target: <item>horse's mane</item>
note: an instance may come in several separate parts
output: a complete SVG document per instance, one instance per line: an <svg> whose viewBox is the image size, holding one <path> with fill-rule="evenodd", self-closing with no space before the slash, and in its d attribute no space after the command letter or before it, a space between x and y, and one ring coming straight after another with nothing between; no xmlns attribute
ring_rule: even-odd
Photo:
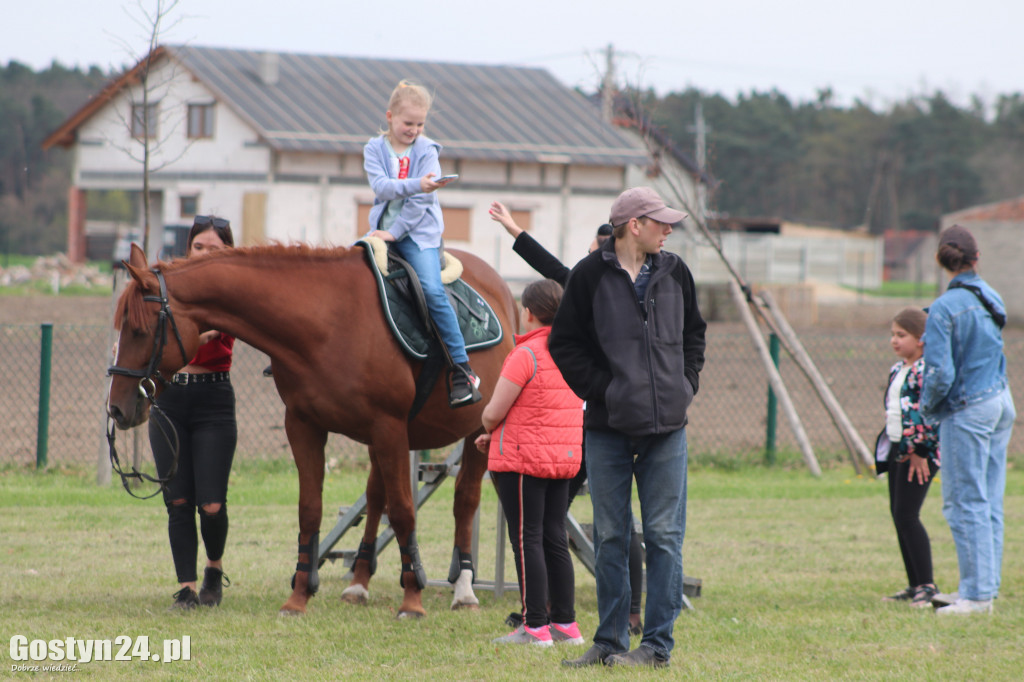
<svg viewBox="0 0 1024 682"><path fill-rule="evenodd" d="M354 250L350 247L333 246L325 247L310 246L305 244L282 244L274 242L269 244L216 250L190 258L182 258L171 262L159 261L151 266L167 274L192 267L209 260L224 259L252 259L255 263L270 266L286 261L291 262L298 260L321 262L341 259ZM147 309L143 300L143 292L136 280L130 278L116 306L114 320L114 329L120 329L123 322L127 322L132 331L143 331L147 324Z"/></svg>
<svg viewBox="0 0 1024 682"><path fill-rule="evenodd" d="M305 244L282 244L273 242L268 244L214 250L192 258L183 258L170 262L160 261L153 266L167 273L192 266L210 259L253 259L256 263L269 265L283 261L291 262L295 260L318 261L336 260L349 254L353 249L349 247L335 246L312 246Z"/></svg>

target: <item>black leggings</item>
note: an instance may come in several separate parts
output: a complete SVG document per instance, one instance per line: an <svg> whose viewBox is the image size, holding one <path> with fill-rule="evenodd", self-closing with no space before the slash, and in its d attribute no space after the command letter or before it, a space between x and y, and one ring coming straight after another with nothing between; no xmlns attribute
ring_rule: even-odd
<svg viewBox="0 0 1024 682"><path fill-rule="evenodd" d="M524 622L528 627L540 627L552 622L565 624L575 622L574 597L574 570L568 547L565 525L568 502L569 479L547 479L511 472L491 472L508 524L508 534L513 548L520 590Z"/></svg>
<svg viewBox="0 0 1024 682"><path fill-rule="evenodd" d="M152 412L149 425L150 442L159 475L165 477L172 467L174 452L163 432L172 428L177 432L179 449L176 475L165 488L163 494L168 513L168 532L178 583L197 582L196 564L198 552L198 538L195 517L199 508L200 528L208 558L215 562L222 557L228 530L226 503L227 486L237 440L237 425L235 419L235 395L229 381L168 387L156 401L161 410ZM200 509L209 504L221 504L220 510L212 515Z"/></svg>
<svg viewBox="0 0 1024 682"><path fill-rule="evenodd" d="M908 586L913 587L934 583L932 559L929 536L920 520L920 512L932 480L938 468L929 458L929 480L923 484L918 483L916 478L912 481L907 480L910 466L909 459L901 464L891 460L888 475L890 502L890 509L896 530L898 542L908 577Z"/></svg>

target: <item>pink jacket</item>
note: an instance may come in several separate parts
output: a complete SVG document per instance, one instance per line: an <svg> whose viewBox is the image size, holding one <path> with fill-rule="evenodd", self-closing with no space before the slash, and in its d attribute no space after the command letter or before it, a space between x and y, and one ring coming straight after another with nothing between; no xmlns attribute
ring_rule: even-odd
<svg viewBox="0 0 1024 682"><path fill-rule="evenodd" d="M506 359L500 375L523 388L504 419L492 433L488 459L488 469L497 472L516 472L542 478L564 479L573 477L580 469L583 428L583 403L566 384L548 351L549 325L517 337L517 345Z"/></svg>

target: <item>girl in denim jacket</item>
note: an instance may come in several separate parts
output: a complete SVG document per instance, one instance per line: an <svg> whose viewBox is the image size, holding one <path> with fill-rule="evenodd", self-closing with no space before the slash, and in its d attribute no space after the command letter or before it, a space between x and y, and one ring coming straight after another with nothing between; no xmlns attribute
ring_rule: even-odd
<svg viewBox="0 0 1024 682"><path fill-rule="evenodd" d="M926 314L922 309L906 308L894 317L891 327L891 346L901 359L890 370L888 388L885 395L886 427L880 438L879 458L875 465L879 474L888 471L890 509L908 579L907 588L882 600L907 602L914 607L930 606L932 597L938 592L934 580L929 536L920 519L920 512L932 479L940 466L937 433L924 421L918 409L924 368L922 336L925 328Z"/></svg>

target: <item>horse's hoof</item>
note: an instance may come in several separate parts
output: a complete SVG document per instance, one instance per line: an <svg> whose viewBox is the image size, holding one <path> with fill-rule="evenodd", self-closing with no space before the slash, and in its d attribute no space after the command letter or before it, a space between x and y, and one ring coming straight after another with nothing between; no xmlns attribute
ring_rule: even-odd
<svg viewBox="0 0 1024 682"><path fill-rule="evenodd" d="M305 611L303 608L302 610L286 607L282 607L280 610L278 615L284 617L294 617L301 616L305 615Z"/></svg>
<svg viewBox="0 0 1024 682"><path fill-rule="evenodd" d="M453 601L450 608L454 611L459 610L463 610L476 611L480 609L479 602L463 603Z"/></svg>
<svg viewBox="0 0 1024 682"><path fill-rule="evenodd" d="M367 589L360 585L351 585L344 590L341 596L341 600L346 603L357 605L367 605L369 594Z"/></svg>
<svg viewBox="0 0 1024 682"><path fill-rule="evenodd" d="M408 619L411 620L419 620L425 617L427 615L424 613L412 611L399 611L396 616L397 619L402 620Z"/></svg>

